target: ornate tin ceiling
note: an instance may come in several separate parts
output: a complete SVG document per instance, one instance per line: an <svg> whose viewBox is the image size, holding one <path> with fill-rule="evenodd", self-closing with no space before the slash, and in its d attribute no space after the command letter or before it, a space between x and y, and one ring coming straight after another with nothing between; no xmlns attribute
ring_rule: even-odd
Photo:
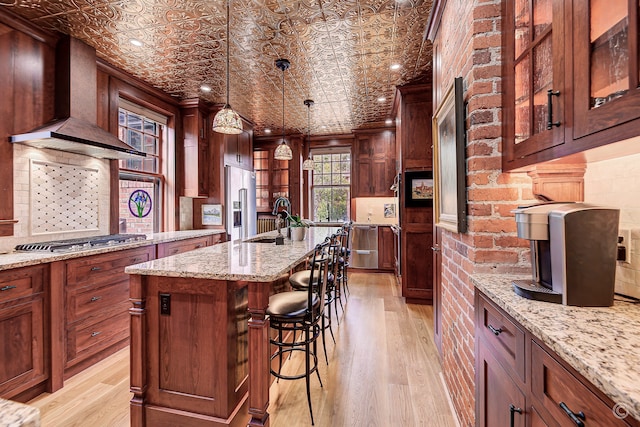
<svg viewBox="0 0 640 427"><path fill-rule="evenodd" d="M282 72L273 64L278 57L291 60L291 68L285 72L285 123L288 132L307 132L307 112L303 99L311 98L316 102L311 110L312 135L348 133L352 129L382 125L391 113L395 86L425 80L431 72L431 43L422 39L432 4L430 0L233 0L231 6L230 53L230 103L235 110L255 123L256 134L261 135L267 127L277 134L282 132ZM223 104L226 98L226 0L220 0L56 0L0 0L0 5L45 28L69 34L95 47L101 58L180 99L199 97L211 102ZM142 41L141 48L130 43L131 39ZM392 70L391 64L401 64L398 70ZM210 93L199 89L208 84Z"/></svg>

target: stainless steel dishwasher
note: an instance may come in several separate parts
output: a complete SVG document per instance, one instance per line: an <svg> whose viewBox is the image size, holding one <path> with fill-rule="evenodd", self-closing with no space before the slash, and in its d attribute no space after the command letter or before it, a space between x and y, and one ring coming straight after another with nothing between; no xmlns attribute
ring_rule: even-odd
<svg viewBox="0 0 640 427"><path fill-rule="evenodd" d="M371 225L357 225L353 227L352 246L352 250L350 266L354 268L361 268L378 269L378 227Z"/></svg>

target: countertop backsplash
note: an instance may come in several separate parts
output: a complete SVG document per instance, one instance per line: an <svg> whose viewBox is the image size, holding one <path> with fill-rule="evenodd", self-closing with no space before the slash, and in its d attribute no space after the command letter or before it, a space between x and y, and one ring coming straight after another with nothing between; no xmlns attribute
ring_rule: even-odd
<svg viewBox="0 0 640 427"><path fill-rule="evenodd" d="M358 223L390 224L398 224L398 212L397 199L392 197L370 197L366 198L355 198L355 218L352 219Z"/></svg>
<svg viewBox="0 0 640 427"><path fill-rule="evenodd" d="M14 236L0 238L0 253L11 251L18 244L85 237L109 233L109 180L110 174L108 161L86 156L54 150L40 149L14 144L14 218L18 220L14 227Z"/></svg>
<svg viewBox="0 0 640 427"><path fill-rule="evenodd" d="M620 235L628 234L630 241L622 242L626 249L628 262L617 261L616 276L616 292L640 298L640 155L632 155L588 164L585 176L585 202L605 206L620 208Z"/></svg>

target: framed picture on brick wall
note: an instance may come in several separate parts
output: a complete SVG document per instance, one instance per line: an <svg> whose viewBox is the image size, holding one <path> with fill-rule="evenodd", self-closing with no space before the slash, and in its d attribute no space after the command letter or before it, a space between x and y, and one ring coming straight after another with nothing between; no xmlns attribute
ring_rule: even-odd
<svg viewBox="0 0 640 427"><path fill-rule="evenodd" d="M465 125L462 77L454 78L454 84L449 88L433 117L434 179L435 226L459 233L467 232L466 185L465 180L466 170L465 147Z"/></svg>

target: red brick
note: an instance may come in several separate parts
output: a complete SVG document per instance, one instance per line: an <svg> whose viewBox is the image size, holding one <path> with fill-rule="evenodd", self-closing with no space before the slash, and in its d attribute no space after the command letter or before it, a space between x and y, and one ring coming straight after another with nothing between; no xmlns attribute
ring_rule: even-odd
<svg viewBox="0 0 640 427"><path fill-rule="evenodd" d="M489 184L489 177L493 174L491 173L475 173L471 174L467 174L467 186L480 185L485 185Z"/></svg>
<svg viewBox="0 0 640 427"><path fill-rule="evenodd" d="M468 190L468 199L475 201L502 201L517 200L518 196L518 190L514 188L474 188Z"/></svg>
<svg viewBox="0 0 640 427"><path fill-rule="evenodd" d="M494 20L490 19L484 20L475 20L473 23L473 34L477 35L480 34L489 33L495 31Z"/></svg>
<svg viewBox="0 0 640 427"><path fill-rule="evenodd" d="M467 171L476 171L499 170L501 167L501 161L502 161L500 156L489 156L485 157L475 157L468 160L467 165Z"/></svg>
<svg viewBox="0 0 640 427"><path fill-rule="evenodd" d="M499 77L501 76L502 69L502 65L488 65L475 67L472 72L474 78L482 80L485 79L489 79Z"/></svg>
<svg viewBox="0 0 640 427"><path fill-rule="evenodd" d="M474 20L478 19L487 18L500 17L501 11L500 4L486 4L488 5L477 6L473 11L472 16Z"/></svg>
<svg viewBox="0 0 640 427"><path fill-rule="evenodd" d="M481 250L469 251L469 258L473 261L483 263L487 263L491 262L496 263L516 263L518 260L518 252L514 251L508 251L503 249L501 250Z"/></svg>
<svg viewBox="0 0 640 427"><path fill-rule="evenodd" d="M495 204L493 205L494 213L502 217L510 217L515 219L515 216L511 211L519 206L519 204Z"/></svg>
<svg viewBox="0 0 640 427"><path fill-rule="evenodd" d="M492 154L494 150L492 146L487 144L483 142L471 142L467 147L467 157L480 156L486 156Z"/></svg>
<svg viewBox="0 0 640 427"><path fill-rule="evenodd" d="M468 104L468 111L474 111L478 109L502 108L502 96L499 94L493 94L489 95L474 96L469 99Z"/></svg>
<svg viewBox="0 0 640 427"><path fill-rule="evenodd" d="M490 204L486 204L474 203L470 202L467 207L468 209L469 215L476 216L487 216L491 215L492 211L492 207Z"/></svg>
<svg viewBox="0 0 640 427"><path fill-rule="evenodd" d="M497 47L501 47L502 41L502 34L493 32L495 33L481 35L477 35L474 37L472 45L474 50L481 49L493 48Z"/></svg>
<svg viewBox="0 0 640 427"><path fill-rule="evenodd" d="M491 52L487 51L477 51L473 53L473 64L476 65L487 64L491 63L492 59L491 56Z"/></svg>
<svg viewBox="0 0 640 427"><path fill-rule="evenodd" d="M497 184L524 184L531 185L532 181L530 177L522 173L504 173L497 177Z"/></svg>
<svg viewBox="0 0 640 427"><path fill-rule="evenodd" d="M473 93L475 95L491 93L495 92L494 91L494 82L490 81L480 81L478 82L474 82L472 86L470 87L469 88L469 92Z"/></svg>
<svg viewBox="0 0 640 427"><path fill-rule="evenodd" d="M498 247L529 247L529 240L520 238L513 236L499 236L495 238L495 245Z"/></svg>
<svg viewBox="0 0 640 427"><path fill-rule="evenodd" d="M469 114L470 124L474 125L479 124L490 123L494 121L494 112L491 110L475 110Z"/></svg>
<svg viewBox="0 0 640 427"><path fill-rule="evenodd" d="M501 137L502 133L502 126L497 124L496 125L492 125L476 126L468 130L468 134L469 140L489 139L493 139Z"/></svg>
<svg viewBox="0 0 640 427"><path fill-rule="evenodd" d="M495 218L487 219L478 219L472 218L469 222L469 231L474 232L501 233L516 233L516 222L512 219L499 219Z"/></svg>

